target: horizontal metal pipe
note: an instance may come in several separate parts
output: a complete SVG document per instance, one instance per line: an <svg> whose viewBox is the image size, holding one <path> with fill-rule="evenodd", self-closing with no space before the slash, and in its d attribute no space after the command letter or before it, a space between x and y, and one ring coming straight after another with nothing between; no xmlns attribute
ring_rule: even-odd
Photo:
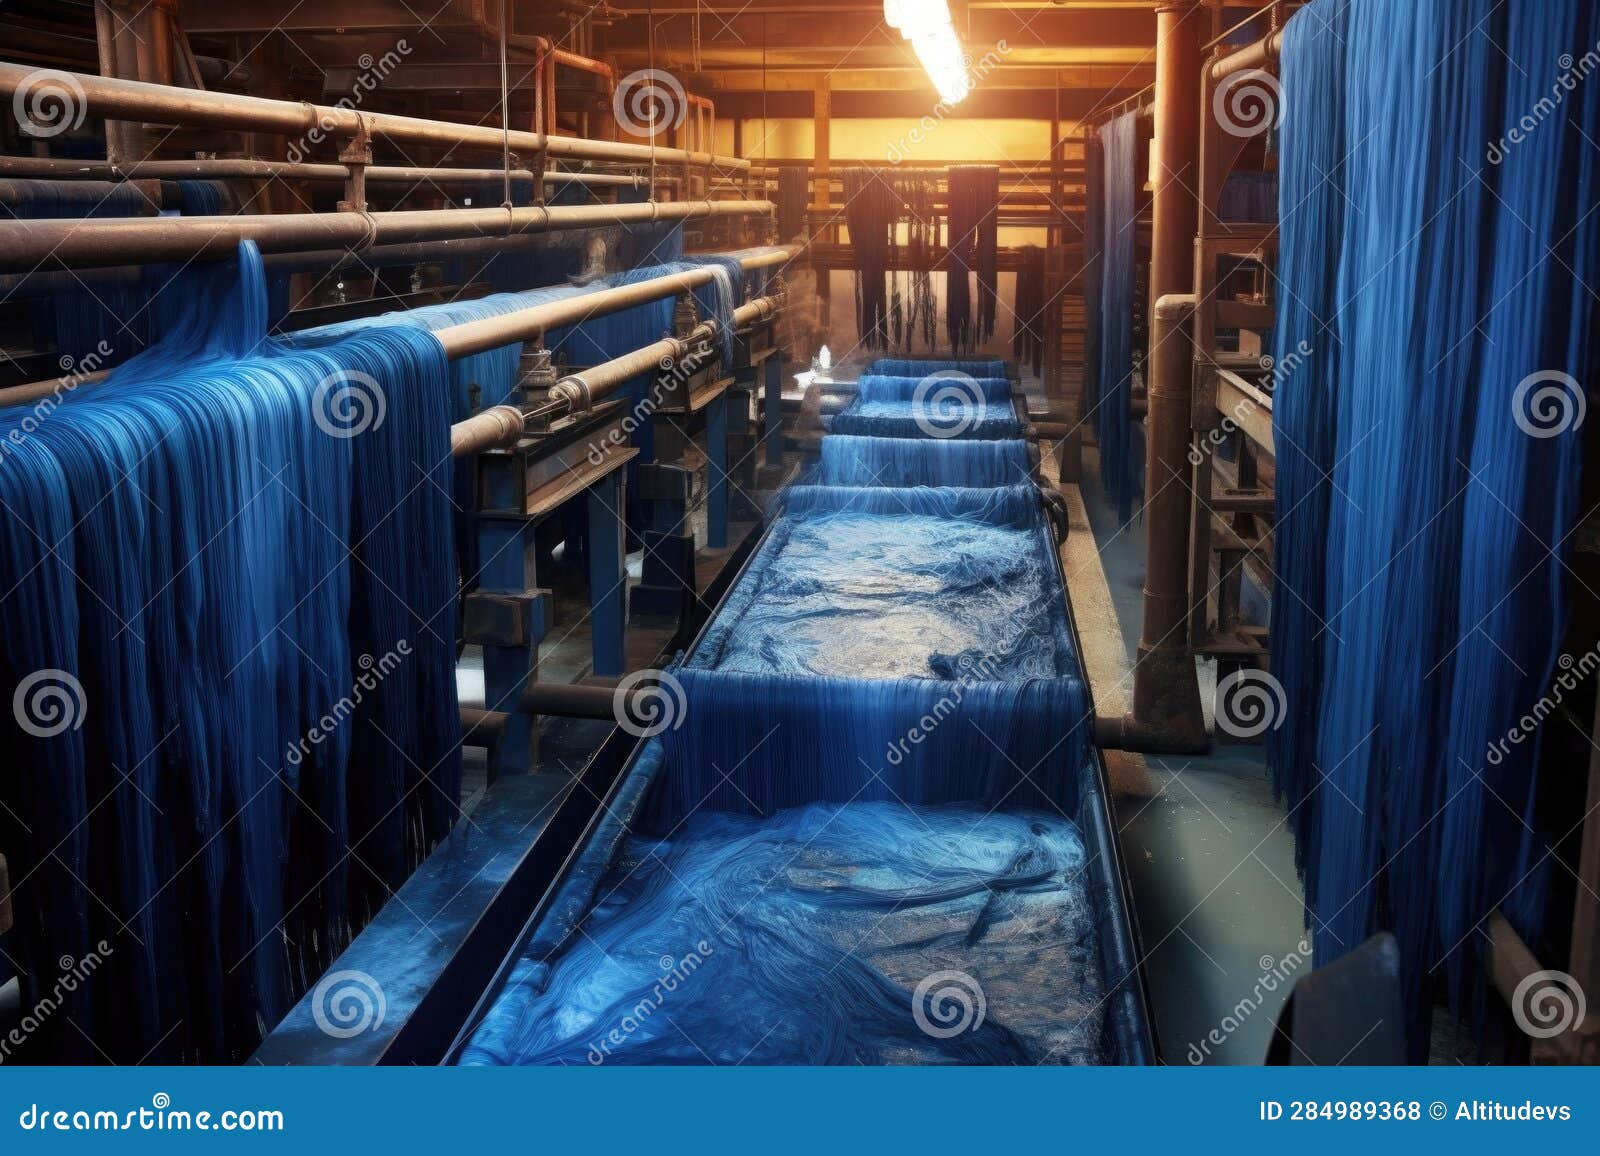
<svg viewBox="0 0 1600 1156"><path fill-rule="evenodd" d="M113 194L121 183L105 181L92 183L55 179L9 179L0 179L0 205L12 210L25 208L34 195L50 191L56 188L81 194L97 195L103 199ZM163 194L160 182L155 180L141 180L136 183L142 195L140 202L132 210L141 218L154 217L163 207Z"/></svg>
<svg viewBox="0 0 1600 1156"><path fill-rule="evenodd" d="M265 252L336 248L364 250L379 244L487 236L502 237L561 229L773 212L768 201L682 201L608 205L503 207L361 213L352 212L111 219L0 221L0 272L30 271L41 266L79 268L168 260L226 257L244 240L252 240Z"/></svg>
<svg viewBox="0 0 1600 1156"><path fill-rule="evenodd" d="M497 317L439 329L435 334L451 359L509 344L560 326L690 290L711 280L714 275L712 269L707 267L549 303ZM742 258L741 263L746 270L785 264L801 251L802 246L790 244L776 247Z"/></svg>
<svg viewBox="0 0 1600 1156"><path fill-rule="evenodd" d="M1256 69L1269 69L1275 67L1281 57L1284 31L1280 29L1259 40L1213 62L1209 71L1210 79L1214 82L1219 82L1232 75Z"/></svg>
<svg viewBox="0 0 1600 1156"><path fill-rule="evenodd" d="M351 169L343 164L271 161L241 158L190 160L151 160L125 166L105 161L82 161L69 159L7 156L0 158L0 178L77 180L286 179L339 182L349 179ZM368 183L441 185L501 181L504 175L502 168L418 167L372 165L364 169ZM601 187L644 187L647 178L634 174L549 171L542 174L546 183L577 183ZM518 168L510 171L512 180L533 180L534 170Z"/></svg>
<svg viewBox="0 0 1600 1156"><path fill-rule="evenodd" d="M714 274L711 266L533 307L497 318L443 328L435 333L450 360L520 340L554 328L693 289L711 280ZM0 408L32 402L106 378L110 369L92 373L37 381L0 390ZM741 258L741 264L746 271L785 264L804 249L801 245L776 246ZM747 324L772 312L766 297L735 309L735 324ZM464 432L459 436L477 438L485 434ZM483 413L468 421L485 418Z"/></svg>
<svg viewBox="0 0 1600 1156"><path fill-rule="evenodd" d="M469 456L495 447L513 444L521 435L524 427L523 414L516 406L498 405L474 415L470 418L452 425L450 442L452 457Z"/></svg>
<svg viewBox="0 0 1600 1156"><path fill-rule="evenodd" d="M581 411L608 396L637 375L656 369L665 371L717 337L716 322L709 320L696 325L684 338L668 337L581 372L564 376L550 389L549 402L538 409L542 415L556 415ZM514 406L497 406L451 426L452 455L459 457L497 447L513 446L523 435L526 415ZM735 329L772 316L778 307L775 297L762 297L737 308L732 316ZM581 299L592 301L598 294Z"/></svg>
<svg viewBox="0 0 1600 1156"><path fill-rule="evenodd" d="M364 128L374 136L400 142L501 150L504 146L518 152L584 160L648 162L706 165L745 170L749 161L703 153L623 142L595 141L518 130L506 131L487 125L464 125L407 116L213 91L205 91L78 73L65 73L73 97L83 111L98 117L158 124L260 131L295 137L353 137ZM39 89L38 70L0 61L0 94L9 99Z"/></svg>
<svg viewBox="0 0 1600 1156"><path fill-rule="evenodd" d="M520 713L534 715L616 721L621 718L644 718L637 705L630 705L628 700L642 701L649 688L618 691L615 685L591 682L570 684L536 681L528 684L517 702ZM460 715L463 729L470 745L487 745L497 740L510 719L509 712L460 707ZM618 704L619 692L624 700L620 710Z"/></svg>

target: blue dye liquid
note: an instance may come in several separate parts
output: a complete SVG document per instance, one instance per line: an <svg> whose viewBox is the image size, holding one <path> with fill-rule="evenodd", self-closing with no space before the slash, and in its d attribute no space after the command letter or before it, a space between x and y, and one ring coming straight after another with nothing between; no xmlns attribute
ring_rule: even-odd
<svg viewBox="0 0 1600 1156"><path fill-rule="evenodd" d="M970 805L912 808L891 802L806 806L764 820L724 814L698 814L667 838L628 838L606 874L588 918L551 959L529 953L519 961L507 989L460 1058L464 1064L678 1064L1091 1063L1100 1058L1101 982L1081 839L1070 821L1044 813L996 813Z"/></svg>
<svg viewBox="0 0 1600 1156"><path fill-rule="evenodd" d="M676 678L684 696L682 717L641 758L459 1059L468 1064L623 1063L1094 1063L1106 1056L1097 916L1087 894L1084 843L1071 817L1091 719L1035 489L1020 485L993 489L796 486L785 494L785 513ZM902 442L934 465L956 462L945 442Z"/></svg>

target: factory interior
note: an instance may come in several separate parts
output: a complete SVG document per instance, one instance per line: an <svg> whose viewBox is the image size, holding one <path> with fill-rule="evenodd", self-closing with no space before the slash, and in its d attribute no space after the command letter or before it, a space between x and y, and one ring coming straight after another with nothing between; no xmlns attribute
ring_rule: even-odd
<svg viewBox="0 0 1600 1156"><path fill-rule="evenodd" d="M1600 475L1590 404L1600 348L1600 14L1591 0L9 0L0 25L0 697L0 1065L1578 1065L1600 1063Z"/></svg>

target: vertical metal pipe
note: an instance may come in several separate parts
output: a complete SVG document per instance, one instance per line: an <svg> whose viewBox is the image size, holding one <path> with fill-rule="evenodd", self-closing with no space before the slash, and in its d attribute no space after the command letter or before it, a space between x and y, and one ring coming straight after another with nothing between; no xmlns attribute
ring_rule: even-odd
<svg viewBox="0 0 1600 1156"><path fill-rule="evenodd" d="M1206 14L1196 0L1173 0L1157 10L1157 49L1153 164L1154 212L1150 289L1152 303L1150 337L1145 519L1147 542L1142 634L1135 665L1134 712L1136 724L1165 736L1173 749L1204 749L1206 738L1193 659L1187 640L1189 527L1192 488L1188 458L1193 359L1184 325L1192 300L1193 247L1198 223L1197 187L1203 30Z"/></svg>

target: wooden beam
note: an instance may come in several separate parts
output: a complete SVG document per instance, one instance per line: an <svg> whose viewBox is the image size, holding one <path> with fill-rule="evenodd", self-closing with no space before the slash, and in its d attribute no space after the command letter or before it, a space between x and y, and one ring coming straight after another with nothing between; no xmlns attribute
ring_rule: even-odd
<svg viewBox="0 0 1600 1156"><path fill-rule="evenodd" d="M930 106L938 101L925 75L919 67L813 69L764 72L758 67L714 68L700 74L680 73L680 78L690 75L689 87L708 92L812 92L819 76L827 75L833 92L916 92L926 94ZM1123 90L1134 93L1154 81L1154 67L1152 62L1129 65L1086 64L1060 68L1003 66L988 73L979 84L983 91L1048 91L1058 86L1064 90L1093 91L1097 96L1112 93L1100 106L1114 104Z"/></svg>
<svg viewBox="0 0 1600 1156"><path fill-rule="evenodd" d="M765 55L759 45L702 45L697 54L692 48L657 47L654 54L654 67L685 71L734 69L826 71L844 67L855 69L900 69L922 73L922 69L909 47L873 45L854 47L842 45L767 48ZM1008 47L992 71L1024 67L1118 66L1122 68L1154 63L1154 50L1148 46L1026 45ZM611 53L622 70L651 66L651 54L641 48L624 48ZM983 46L973 45L968 50L977 53Z"/></svg>

